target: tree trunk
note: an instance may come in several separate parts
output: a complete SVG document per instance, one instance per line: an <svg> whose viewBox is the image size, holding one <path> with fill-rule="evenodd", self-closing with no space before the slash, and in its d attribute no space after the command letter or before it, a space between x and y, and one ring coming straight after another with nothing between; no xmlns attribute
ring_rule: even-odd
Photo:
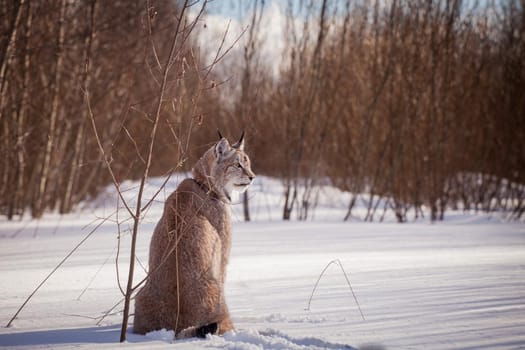
<svg viewBox="0 0 525 350"><path fill-rule="evenodd" d="M283 220L289 220L291 219L291 215L297 196L297 189L295 184L294 187L293 192L292 194L292 189L291 187L292 185L290 180L287 180L285 187L286 188L284 196L285 196L285 202L283 208Z"/></svg>
<svg viewBox="0 0 525 350"><path fill-rule="evenodd" d="M3 145L3 162L0 187L0 196L7 198L8 189L11 185L9 182L12 175L10 155L11 154L10 139L10 125L9 118L3 118L4 108L7 103L8 84L9 82L7 78L8 70L14 56L15 44L21 18L22 10L25 0L21 0L16 9L15 17L10 28L7 42L5 47L0 54L2 54L0 68L0 122L4 121L3 129L5 133L2 137ZM1 205L5 205L5 199L0 202Z"/></svg>
<svg viewBox="0 0 525 350"><path fill-rule="evenodd" d="M243 195L243 204L244 220L248 222L251 221L249 207L249 203L248 190L246 190Z"/></svg>
<svg viewBox="0 0 525 350"><path fill-rule="evenodd" d="M63 59L63 52L62 48L65 34L64 23L64 18L67 4L66 0L62 0L60 6L60 10L58 26L57 41L57 57L53 85L53 94L52 107L49 119L49 123L46 146L45 147L44 156L40 178L37 197L33 209L33 216L39 218L42 216L47 204L46 195L48 191L48 179L50 172L53 148L55 141L55 132L59 110L58 106L59 100L59 87L61 75Z"/></svg>
<svg viewBox="0 0 525 350"><path fill-rule="evenodd" d="M87 108L84 108L81 117L76 136L70 173L67 179L65 192L61 206L61 213L67 213L71 211L73 204L73 193L78 183L79 169L83 161L85 148L85 122L88 118ZM91 54L91 49L93 40L94 32L95 12L96 0L93 0L90 8L90 14L89 35L86 37L84 46L85 48L84 56L85 68L82 85L84 91L89 91L91 79L89 72L89 62Z"/></svg>
<svg viewBox="0 0 525 350"><path fill-rule="evenodd" d="M7 72L9 65L10 61L14 56L12 52L15 48L16 37L17 35L19 24L21 18L22 8L26 0L21 0L16 10L15 20L14 20L10 29L10 33L7 44L5 50L2 54L0 70L0 91L1 101L4 102L4 91L7 90ZM2 119L2 112L3 108L0 108L0 119ZM0 107L3 105L0 103Z"/></svg>
<svg viewBox="0 0 525 350"><path fill-rule="evenodd" d="M10 213L22 216L25 210L26 204L24 200L25 182L25 170L26 166L25 153L25 122L29 100L30 63L29 40L31 36L32 18L30 3L28 3L27 9L26 28L26 32L25 36L26 46L24 51L24 55L22 96L20 100L20 104L18 111L16 142L17 164L16 174L17 184L14 193L13 206L12 210L17 212Z"/></svg>

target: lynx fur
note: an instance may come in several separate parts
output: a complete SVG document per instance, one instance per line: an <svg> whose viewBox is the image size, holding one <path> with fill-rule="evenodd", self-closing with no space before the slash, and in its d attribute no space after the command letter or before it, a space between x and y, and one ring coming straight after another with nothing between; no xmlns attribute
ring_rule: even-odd
<svg viewBox="0 0 525 350"><path fill-rule="evenodd" d="M150 275L145 285L136 295L133 332L143 334L155 330L163 329L174 330L177 338L203 336L207 333L215 333L222 334L234 328L225 302L224 285L231 243L231 218L230 205L232 193L245 191L252 182L255 176L251 169L249 157L244 153L243 135L238 142L232 145L222 136L220 140L203 155L192 170L193 176L182 181L176 190L166 200L163 214L155 229L150 243L149 264Z"/></svg>

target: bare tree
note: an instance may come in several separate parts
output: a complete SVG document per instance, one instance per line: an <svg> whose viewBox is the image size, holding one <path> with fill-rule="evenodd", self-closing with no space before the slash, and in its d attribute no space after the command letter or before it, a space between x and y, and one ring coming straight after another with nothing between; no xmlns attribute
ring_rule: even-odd
<svg viewBox="0 0 525 350"><path fill-rule="evenodd" d="M34 217L40 218L43 214L45 207L47 187L49 186L48 181L48 177L50 176L53 148L55 142L57 122L59 115L59 99L61 78L63 67L63 47L65 32L64 17L66 12L67 4L66 0L60 2L56 43L57 49L57 53L52 86L52 97L51 108L47 133L47 139L43 156L42 168L39 177L40 181L36 195L36 200L32 209Z"/></svg>

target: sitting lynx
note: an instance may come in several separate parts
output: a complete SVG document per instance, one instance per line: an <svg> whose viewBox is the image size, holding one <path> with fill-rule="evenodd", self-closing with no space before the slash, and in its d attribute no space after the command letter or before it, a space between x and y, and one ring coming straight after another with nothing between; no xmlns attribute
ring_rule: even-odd
<svg viewBox="0 0 525 350"><path fill-rule="evenodd" d="M163 214L153 233L150 246L149 265L150 275L145 285L138 293L135 301L134 332L142 334L163 328L174 330L177 338L204 337L208 333L222 334L234 328L225 302L224 284L231 243L231 223L230 202L233 191L244 192L252 182L255 176L250 167L250 160L244 152L244 132L238 142L232 145L219 134L220 140L203 155L193 168L193 177L182 181L175 192L170 195L166 201Z"/></svg>

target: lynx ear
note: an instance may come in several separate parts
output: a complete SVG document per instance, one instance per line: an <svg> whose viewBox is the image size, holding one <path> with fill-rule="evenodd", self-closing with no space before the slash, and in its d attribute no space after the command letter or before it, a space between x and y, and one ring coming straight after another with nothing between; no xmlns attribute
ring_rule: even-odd
<svg viewBox="0 0 525 350"><path fill-rule="evenodd" d="M219 141L218 141L214 148L215 154L216 159L219 160L223 158L225 154L230 153L228 152L232 149L229 143L226 138L223 138Z"/></svg>
<svg viewBox="0 0 525 350"><path fill-rule="evenodd" d="M242 151L244 150L244 140L245 132L243 131L240 138L238 142L237 142L230 147L237 149L238 149Z"/></svg>

